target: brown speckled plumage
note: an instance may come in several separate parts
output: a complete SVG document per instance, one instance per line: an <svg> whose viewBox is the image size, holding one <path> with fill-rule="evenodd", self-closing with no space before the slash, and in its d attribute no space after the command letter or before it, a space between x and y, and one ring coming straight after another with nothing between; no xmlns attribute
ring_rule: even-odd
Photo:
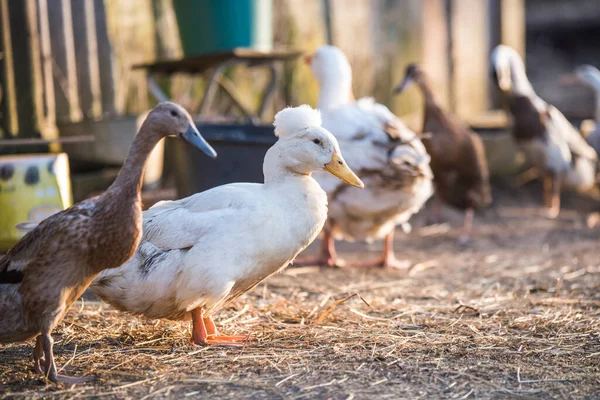
<svg viewBox="0 0 600 400"><path fill-rule="evenodd" d="M107 191L96 197L88 199L50 217L22 238L0 261L0 343L28 340L39 334L38 342L46 340L50 347L50 353L45 353L47 374L52 381L57 379L55 368L51 359L51 332L62 319L70 307L102 270L120 266L134 254L142 235L142 215L140 194L144 165L148 155L161 138L184 133L193 122L187 113L180 107L171 103L160 103L149 115L132 144L127 160L115 181ZM37 350L34 354L38 371L40 354Z"/></svg>
<svg viewBox="0 0 600 400"><path fill-rule="evenodd" d="M419 66L412 64L407 69L405 79L410 79L419 85L424 97L425 106L423 129L424 134L422 141L431 157L431 168L433 172L436 191L443 201L452 206L461 209L476 209L488 206L491 202L491 194L489 180L489 173L485 151L481 138L459 121L453 115L442 108L436 100L425 73Z"/></svg>

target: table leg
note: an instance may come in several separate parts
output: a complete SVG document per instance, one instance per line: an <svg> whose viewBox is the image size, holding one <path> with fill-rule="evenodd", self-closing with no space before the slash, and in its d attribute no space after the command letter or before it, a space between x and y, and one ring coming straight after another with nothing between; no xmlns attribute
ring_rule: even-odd
<svg viewBox="0 0 600 400"><path fill-rule="evenodd" d="M273 96L276 87L278 76L278 71L276 66L272 62L269 67L271 77L263 95L263 98L259 108L257 114L260 119L263 119L266 108L269 102Z"/></svg>
<svg viewBox="0 0 600 400"><path fill-rule="evenodd" d="M206 115L209 110L212 103L218 87L218 78L221 74L223 70L236 62L236 60L231 60L217 65L211 75L209 80L201 103L199 109L199 114L202 116Z"/></svg>
<svg viewBox="0 0 600 400"><path fill-rule="evenodd" d="M149 89L153 96L161 102L165 101L169 101L169 99L151 75L147 75L147 81Z"/></svg>

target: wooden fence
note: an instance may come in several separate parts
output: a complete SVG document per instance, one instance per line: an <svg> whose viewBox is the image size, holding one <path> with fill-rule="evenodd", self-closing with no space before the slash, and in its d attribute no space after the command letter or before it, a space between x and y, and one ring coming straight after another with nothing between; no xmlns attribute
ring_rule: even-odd
<svg viewBox="0 0 600 400"><path fill-rule="evenodd" d="M0 137L56 137L60 123L112 117L145 111L155 101L149 96L144 71L131 71L130 66L135 63L182 56L171 0L0 0ZM489 79L489 52L498 42L507 43L524 52L524 0L330 0L333 42L347 53L354 69L354 87L357 96L370 95L387 104L398 114L417 114L421 106L419 95L414 90L403 96L393 98L391 91L409 62L421 61L431 75L440 99L462 117L469 119L480 115L496 105ZM275 45L312 50L327 40L322 0L274 0L274 21ZM298 61L282 68L278 94L271 105L273 111L288 104L315 103L317 88L307 66ZM229 74L234 83L243 89L249 103L253 101L255 82L261 82L261 73L242 70ZM179 87L197 86L194 96L201 94L202 82L181 75L166 85L174 98L178 100Z"/></svg>

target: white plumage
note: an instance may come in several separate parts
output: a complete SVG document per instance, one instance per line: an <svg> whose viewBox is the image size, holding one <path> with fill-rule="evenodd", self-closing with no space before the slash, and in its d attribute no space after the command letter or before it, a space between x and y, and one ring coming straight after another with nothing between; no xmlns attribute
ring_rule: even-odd
<svg viewBox="0 0 600 400"><path fill-rule="evenodd" d="M273 125L275 126L275 136L280 137L288 136L306 129L312 128L321 127L322 123L319 111L313 109L307 105L302 105L292 109L294 110L291 112L285 110L291 109L289 108L284 110L276 115Z"/></svg>
<svg viewBox="0 0 600 400"><path fill-rule="evenodd" d="M410 130L385 106L377 103L371 98L353 99L351 88L352 84L351 69L346 57L338 48L331 46L321 46L311 59L311 67L320 87L318 108L321 112L323 126L335 135L349 165L365 183L365 190L361 191L342 186L328 175L314 174L328 195L330 207L329 212L330 228L335 237L350 240L371 240L383 238L391 234L396 224L405 223L420 209L433 192L432 175L429 165L430 158L417 135ZM323 247L321 263L333 264L333 243L326 230L326 241L330 242L330 248ZM393 264L394 260L390 242L382 261L384 265Z"/></svg>
<svg viewBox="0 0 600 400"><path fill-rule="evenodd" d="M576 68L575 73L576 77L584 84L594 91L595 99L595 111L594 120L596 124L595 128L586 136L586 140L591 147L595 150L597 154L600 153L600 70L593 66L589 65L583 65Z"/></svg>
<svg viewBox="0 0 600 400"><path fill-rule="evenodd" d="M588 191L596 185L596 176L597 154L559 110L548 104L536 94L527 77L523 60L515 50L505 45L499 45L494 50L491 56L498 85L507 98L508 106L513 118L513 135L517 143L526 155L531 165L539 170L546 181L546 203L548 216L557 217L560 207L560 187L565 186L580 191Z"/></svg>
<svg viewBox="0 0 600 400"><path fill-rule="evenodd" d="M284 109L276 115L275 122L278 142L267 152L264 163L265 184L237 183L217 187L177 201L162 202L143 213L143 239L134 257L121 267L101 274L91 286L98 296L118 309L153 318L186 319L191 316L194 321L194 342L207 344L212 342L195 331L202 329L202 318L207 325L213 323L207 319L224 304L247 291L266 278L289 264L297 254L312 242L322 228L327 215L327 201L325 193L311 176L311 172L331 168L354 185L361 183L344 164L335 137L320 126L319 113L307 106ZM330 166L334 161L337 167Z"/></svg>

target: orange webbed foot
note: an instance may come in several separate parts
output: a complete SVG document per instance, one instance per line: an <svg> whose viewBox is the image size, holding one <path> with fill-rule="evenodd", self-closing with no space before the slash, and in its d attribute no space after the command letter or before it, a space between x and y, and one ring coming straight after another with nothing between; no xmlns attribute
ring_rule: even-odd
<svg viewBox="0 0 600 400"><path fill-rule="evenodd" d="M205 346L208 345L226 346L233 347L243 347L246 343L253 339L248 335L209 335L204 338L192 338L191 342L197 345Z"/></svg>

